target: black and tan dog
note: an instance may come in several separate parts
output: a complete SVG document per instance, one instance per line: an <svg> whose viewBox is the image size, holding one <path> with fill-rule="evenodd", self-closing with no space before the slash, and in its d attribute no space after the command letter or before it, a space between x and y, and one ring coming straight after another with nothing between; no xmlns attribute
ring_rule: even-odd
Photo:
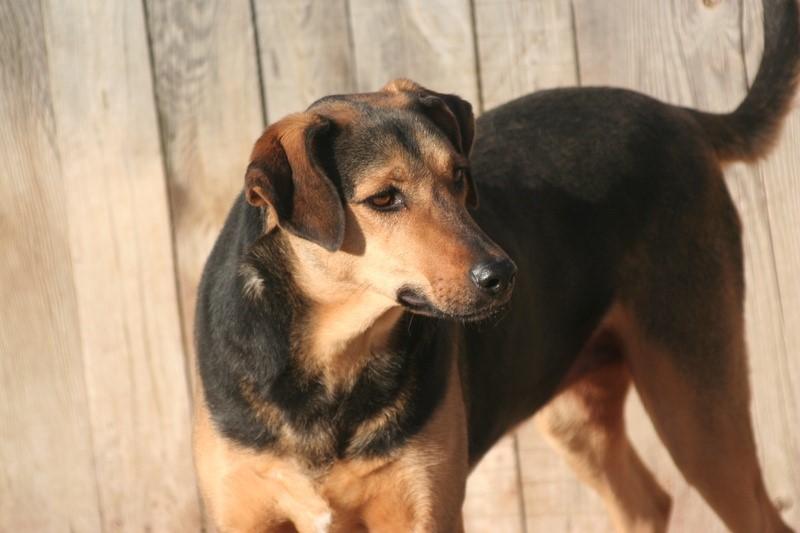
<svg viewBox="0 0 800 533"><path fill-rule="evenodd" d="M401 79L375 93L328 97L270 126L255 145L242 196L237 200L208 261L199 294L196 329L202 390L198 392L195 432L196 461L204 502L221 532L460 531L465 481L470 470L500 436L531 415L580 476L600 493L620 531L664 531L671 500L637 456L624 432L623 401L633 381L659 434L680 470L732 530L739 532L789 531L767 495L758 463L750 420L743 318L743 262L739 220L722 177L723 162L756 159L767 152L791 103L800 62L798 10L794 0L767 0L765 8L765 56L751 91L735 113L716 115L668 105L630 91L602 88L553 90L522 97L479 118L476 139L470 105L457 97L433 92Z"/></svg>

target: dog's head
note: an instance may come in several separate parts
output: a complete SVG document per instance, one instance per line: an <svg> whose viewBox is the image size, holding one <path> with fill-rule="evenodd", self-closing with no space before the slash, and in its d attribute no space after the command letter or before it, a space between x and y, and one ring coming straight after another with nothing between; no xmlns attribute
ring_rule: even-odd
<svg viewBox="0 0 800 533"><path fill-rule="evenodd" d="M510 299L516 267L506 254L481 231L467 211L479 204L468 161L474 135L474 119L470 104L456 96L433 92L407 80L394 80L377 93L325 97L312 105L306 112L288 116L268 128L255 145L246 175L245 194L249 204L267 208L265 231L284 230L306 275L322 281L333 291L369 290L418 313L469 320L488 316Z"/></svg>

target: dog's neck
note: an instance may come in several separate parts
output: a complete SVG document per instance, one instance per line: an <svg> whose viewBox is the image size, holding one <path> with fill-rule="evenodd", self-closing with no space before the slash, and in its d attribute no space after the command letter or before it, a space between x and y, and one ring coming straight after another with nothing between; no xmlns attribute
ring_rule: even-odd
<svg viewBox="0 0 800 533"><path fill-rule="evenodd" d="M403 313L402 308L362 288L340 298L311 300L304 335L304 349L302 353L310 367L318 369L328 389L350 388L372 355L389 349L391 335ZM300 282L304 294L314 293L313 286Z"/></svg>
<svg viewBox="0 0 800 533"><path fill-rule="evenodd" d="M355 382L360 372L375 353L389 349L392 333L403 315L403 310L396 302L365 287L338 287L334 281L327 279L318 272L305 269L302 251L292 246L298 259L294 264L294 277L299 291L307 303L308 308L300 330L295 330L298 354L306 365L319 371L328 390L348 388Z"/></svg>
<svg viewBox="0 0 800 533"><path fill-rule="evenodd" d="M306 257L307 247L316 245L282 235L282 243L276 245L282 248L283 259L289 267L291 281L298 301L302 302L302 315L294 317L291 327L291 353L304 368L317 373L328 390L345 390L351 387L374 354L391 350L392 333L405 312L398 303L363 286L344 286L312 267L306 266L316 262ZM249 269L245 266L243 291L247 294L259 289L263 282L256 269ZM276 243L268 243L272 238L268 236L262 244L275 247Z"/></svg>

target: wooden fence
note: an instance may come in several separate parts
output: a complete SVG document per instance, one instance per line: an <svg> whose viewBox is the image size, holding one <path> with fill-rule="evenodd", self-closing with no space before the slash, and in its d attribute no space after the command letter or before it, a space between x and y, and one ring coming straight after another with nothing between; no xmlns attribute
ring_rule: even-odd
<svg viewBox="0 0 800 533"><path fill-rule="evenodd" d="M439 90L458 92L483 110L535 89L557 86L609 84L637 89L665 100L713 110L729 110L740 101L758 66L761 43L760 0L240 0L199 2L187 0L0 0L0 491L0 532L196 532L204 526L191 466L189 373L194 297L201 266L242 179L249 149L264 125L327 94L375 89L394 76L410 77ZM726 178L744 219L747 261L747 314L757 438L769 488L795 527L800 525L800 114L794 111L776 154L758 166L731 166ZM471 478L465 512L468 532L607 531L611 528L596 496L581 485L527 424L495 448ZM675 498L671 531L723 531L721 524L675 471L634 396L629 403L630 429L644 459Z"/></svg>

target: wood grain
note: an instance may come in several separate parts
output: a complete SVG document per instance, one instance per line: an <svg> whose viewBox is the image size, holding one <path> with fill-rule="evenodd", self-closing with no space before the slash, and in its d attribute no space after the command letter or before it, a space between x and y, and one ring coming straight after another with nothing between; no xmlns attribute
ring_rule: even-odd
<svg viewBox="0 0 800 533"><path fill-rule="evenodd" d="M255 7L264 95L269 122L273 122L290 113L302 111L310 104L321 97L332 94L350 93L356 90L352 48L349 33L348 13L346 0L294 0L283 2L256 0Z"/></svg>
<svg viewBox="0 0 800 533"><path fill-rule="evenodd" d="M190 369L194 368L193 330L196 294L203 266L235 197L241 189L251 147L264 126L251 8L249 0L198 3L185 0L147 1L147 22L153 62L156 101L166 166L184 343Z"/></svg>
<svg viewBox="0 0 800 533"><path fill-rule="evenodd" d="M495 445L487 454L469 477L463 513L466 532L483 532L514 533L526 531L522 506L519 472L519 460L515 435L508 435Z"/></svg>
<svg viewBox="0 0 800 533"><path fill-rule="evenodd" d="M358 90L364 91L377 90L390 80L399 77L410 78L426 86L434 87L441 92L453 92L472 102L477 110L480 106L474 47L471 7L468 0L393 0L378 2L367 0L350 0L350 7Z"/></svg>
<svg viewBox="0 0 800 533"><path fill-rule="evenodd" d="M743 98L746 88L746 76L743 62L739 5L734 2L687 2L664 3L615 1L601 6L591 1L575 0L581 77L584 84L609 84L633 88L668 101L715 111L731 110ZM798 416L780 384L797 379L785 372L780 377L781 365L775 361L787 361L784 329L780 317L779 292L765 190L754 168L734 164L725 175L743 220L746 258L747 297L746 308L748 340L751 356L754 417L759 448L766 468L769 488L774 496L796 501L798 484L791 469L777 470L783 461L797 461L790 443ZM724 531L722 524L699 497L679 475L661 446L639 404L632 401L628 407L631 433L642 456L675 499L672 522L672 531ZM776 456L776 465L771 467L763 454L769 448Z"/></svg>
<svg viewBox="0 0 800 533"><path fill-rule="evenodd" d="M777 290L770 294L769 321L780 325L784 350L761 354L751 365L755 387L761 387L754 399L753 412L759 428L761 460L772 496L785 510L787 521L796 528L800 526L800 436L796 430L800 414L800 359L797 355L800 351L800 231L800 151L800 108L796 99L793 111L788 117L780 141L771 155L756 167L760 184L764 191L762 216L766 216L773 256L772 267ZM757 70L763 48L763 29L761 23L761 1L744 0L743 33L747 83L751 84Z"/></svg>
<svg viewBox="0 0 800 533"><path fill-rule="evenodd" d="M95 469L103 530L118 532L199 530L199 507L194 485L189 438L189 405L176 295L166 188L159 145L142 4L120 0L81 4L54 2L46 5L45 30L56 133L55 139L64 180L64 208L77 304L92 440L95 452Z"/></svg>
<svg viewBox="0 0 800 533"><path fill-rule="evenodd" d="M101 529L101 510L97 495L90 421L86 397L77 305L67 227L68 212L64 202L66 188L54 139L56 132L48 78L43 16L38 3L0 2L0 125L0 245L4 251L0 269L0 393L0 531L58 531L93 532Z"/></svg>
<svg viewBox="0 0 800 533"><path fill-rule="evenodd" d="M563 86L574 86L578 84L570 1L566 0L475 0L475 24L484 109L489 109L512 99L537 90Z"/></svg>
<svg viewBox="0 0 800 533"><path fill-rule="evenodd" d="M624 86L673 102L718 111L734 108L752 81L761 56L761 0L654 2L650 0L300 0L166 1L69 3L49 1L15 2L0 0L0 242L5 253L0 268L0 517L0 531L197 531L203 526L190 462L188 384L195 291L202 265L240 184L249 149L265 123L302 109L322 95L376 89L394 77L409 77L438 90L456 92L473 102L477 113L533 90L575 84ZM776 153L756 167L732 166L726 176L745 226L748 337L757 441L769 489L794 527L800 527L800 358L800 131L800 109L794 109ZM493 448L470 479L464 512L467 532L611 531L599 497L580 483L528 423ZM671 531L724 531L720 522L676 470L635 396L627 404L630 431L641 455L675 499Z"/></svg>
<svg viewBox="0 0 800 533"><path fill-rule="evenodd" d="M531 422L527 422L518 429L517 434L527 530L531 532L590 532L594 533L613 532L612 527L599 496L577 480L572 470L545 440Z"/></svg>

